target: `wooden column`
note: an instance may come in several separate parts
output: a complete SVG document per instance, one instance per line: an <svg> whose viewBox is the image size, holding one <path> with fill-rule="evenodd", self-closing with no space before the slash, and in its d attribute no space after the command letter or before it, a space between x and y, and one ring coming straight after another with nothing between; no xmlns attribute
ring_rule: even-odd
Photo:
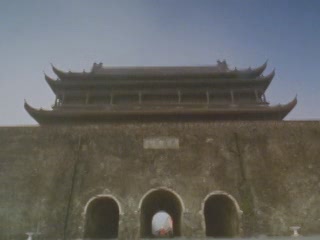
<svg viewBox="0 0 320 240"><path fill-rule="evenodd" d="M142 102L142 94L140 90L138 94L139 94L139 104L143 103Z"/></svg>
<svg viewBox="0 0 320 240"><path fill-rule="evenodd" d="M210 102L210 94L207 90L206 92L207 103L209 106Z"/></svg>
<svg viewBox="0 0 320 240"><path fill-rule="evenodd" d="M264 93L262 94L263 100L263 102L266 102L266 98Z"/></svg>
<svg viewBox="0 0 320 240"><path fill-rule="evenodd" d="M255 89L254 92L257 103L258 102L260 101L258 94L258 90Z"/></svg>
<svg viewBox="0 0 320 240"><path fill-rule="evenodd" d="M231 99L231 103L233 106L234 102L234 94L233 90L230 90Z"/></svg>
<svg viewBox="0 0 320 240"><path fill-rule="evenodd" d="M110 105L113 105L113 97L114 97L112 92L110 95Z"/></svg>
<svg viewBox="0 0 320 240"><path fill-rule="evenodd" d="M85 104L88 105L89 103L89 93L86 93L86 99Z"/></svg>
<svg viewBox="0 0 320 240"><path fill-rule="evenodd" d="M181 101L181 92L182 91L178 90L178 102L180 105Z"/></svg>

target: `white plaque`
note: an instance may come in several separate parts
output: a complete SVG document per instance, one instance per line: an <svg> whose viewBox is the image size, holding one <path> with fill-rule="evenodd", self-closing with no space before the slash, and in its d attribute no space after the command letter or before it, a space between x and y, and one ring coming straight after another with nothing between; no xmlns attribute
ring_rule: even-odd
<svg viewBox="0 0 320 240"><path fill-rule="evenodd" d="M152 137L148 138L145 138L143 141L143 145L144 149L179 149L179 139L174 137Z"/></svg>

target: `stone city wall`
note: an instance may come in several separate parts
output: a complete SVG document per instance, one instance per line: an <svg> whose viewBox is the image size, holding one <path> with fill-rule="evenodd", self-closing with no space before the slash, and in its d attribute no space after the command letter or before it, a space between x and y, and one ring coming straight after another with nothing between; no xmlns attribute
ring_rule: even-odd
<svg viewBox="0 0 320 240"><path fill-rule="evenodd" d="M136 239L140 237L148 221L147 211L152 208L152 201L159 200L158 204L175 201L178 209L170 210L171 205L165 205L177 219L176 234L188 237L203 237L206 233L206 224L204 218L205 200L216 194L226 196L234 206L235 214L227 211L231 224L229 230L241 236L276 235L290 235L289 226L300 225L302 235L320 234L320 122L285 122L160 123L156 124L114 124L97 126L53 127L0 127L0 239L25 239L25 232L38 230L47 238L84 238L87 224L89 204L100 198L113 199L118 207L119 215L118 235L120 239ZM149 197L150 193L156 193L153 197Z"/></svg>

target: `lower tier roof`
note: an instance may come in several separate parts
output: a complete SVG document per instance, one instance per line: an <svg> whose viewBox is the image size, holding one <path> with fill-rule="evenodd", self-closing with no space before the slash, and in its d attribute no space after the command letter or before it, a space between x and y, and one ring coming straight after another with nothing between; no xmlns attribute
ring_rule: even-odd
<svg viewBox="0 0 320 240"><path fill-rule="evenodd" d="M174 122L203 121L243 121L266 120L281 120L294 108L297 103L297 98L294 98L292 101L285 105L267 106L227 106L223 108L206 107L200 108L183 108L135 109L131 108L121 109L102 110L96 109L59 109L49 110L35 109L25 102L24 106L27 112L41 125L66 124L93 124L127 122Z"/></svg>

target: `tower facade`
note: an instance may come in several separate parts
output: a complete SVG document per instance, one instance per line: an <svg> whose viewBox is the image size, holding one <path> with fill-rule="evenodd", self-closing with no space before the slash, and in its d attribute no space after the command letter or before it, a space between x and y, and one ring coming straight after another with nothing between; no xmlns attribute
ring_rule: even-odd
<svg viewBox="0 0 320 240"><path fill-rule="evenodd" d="M59 78L55 79L45 76L47 82L56 96L52 110L37 110L26 103L25 108L34 119L41 124L77 124L119 122L156 122L179 121L219 121L250 120L281 120L293 109L297 102L296 98L285 105L270 106L265 97L265 92L275 75L274 71L264 77L262 73L266 68L267 62L259 67L239 70L236 68L231 70L225 61L220 61L214 66L164 67L105 67L101 64L94 64L90 72L63 72L53 66L53 71Z"/></svg>

